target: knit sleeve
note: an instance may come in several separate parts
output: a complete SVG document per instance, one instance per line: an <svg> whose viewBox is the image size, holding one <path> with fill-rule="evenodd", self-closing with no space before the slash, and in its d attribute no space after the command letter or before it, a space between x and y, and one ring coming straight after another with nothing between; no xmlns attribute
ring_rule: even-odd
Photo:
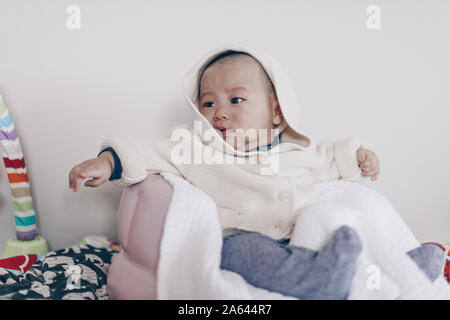
<svg viewBox="0 0 450 320"><path fill-rule="evenodd" d="M362 147L368 148L366 142L360 138L354 137L352 138L345 139L334 142L326 140L319 144L316 149L318 155L321 160L322 165L321 165L316 177L318 181L324 181L340 179L352 181L359 181L363 179L361 175L361 170L358 165L356 155L356 151Z"/></svg>
<svg viewBox="0 0 450 320"><path fill-rule="evenodd" d="M119 180L111 180L112 183L118 185L126 187L144 180L150 174L154 174L162 172L169 172L181 176L178 168L170 162L170 147L167 142L160 139L155 139L141 140L130 137L113 137L105 140L101 145L101 150L109 147L114 150L122 166L122 172Z"/></svg>

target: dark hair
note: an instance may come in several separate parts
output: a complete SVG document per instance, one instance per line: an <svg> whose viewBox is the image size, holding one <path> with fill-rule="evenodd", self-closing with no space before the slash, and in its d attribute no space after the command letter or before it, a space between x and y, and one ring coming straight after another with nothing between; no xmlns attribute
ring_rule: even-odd
<svg viewBox="0 0 450 320"><path fill-rule="evenodd" d="M272 82L270 78L265 70L261 65L257 59L256 59L251 55L245 52L233 50L227 50L217 55L213 58L204 66L199 75L198 81L197 100L200 101L200 96L201 80L205 71L212 65L215 63L228 57L239 56L245 55L250 57L257 61L258 63L261 67L266 77L268 83L267 87L268 87L269 92L275 92L275 90Z"/></svg>

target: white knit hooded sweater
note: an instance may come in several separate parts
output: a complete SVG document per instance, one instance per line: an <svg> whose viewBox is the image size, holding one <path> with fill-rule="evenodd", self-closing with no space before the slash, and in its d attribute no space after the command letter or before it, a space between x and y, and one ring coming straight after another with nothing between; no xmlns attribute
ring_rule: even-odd
<svg viewBox="0 0 450 320"><path fill-rule="evenodd" d="M100 151L107 147L112 147L120 159L123 171L120 179L111 182L125 187L144 180L149 173L169 172L182 177L207 194L213 199L217 206L219 218L224 235L231 233L234 228L259 232L275 239L290 238L298 214L301 208L315 201L315 183L334 179L361 180L360 170L356 158L356 149L366 146L362 138L351 138L334 142L326 141L316 145L312 138L300 132L300 108L289 79L274 58L247 47L236 45L232 45L214 49L205 55L183 79L183 92L198 123L192 126L180 126L188 129L188 136L192 146L191 163L180 163L174 159L174 154L179 154L180 137L172 134L166 137L150 138L115 137L107 139L101 144ZM280 143L267 151L259 151L245 152L236 150L226 142L199 111L197 98L199 77L203 67L217 55L228 50L244 51L258 60L273 83L285 121L277 127L282 133ZM219 157L226 156L235 160L233 164L207 163L199 160L205 152ZM214 130L214 138L207 137L204 133L206 129ZM242 164L236 163L238 159L246 162Z"/></svg>

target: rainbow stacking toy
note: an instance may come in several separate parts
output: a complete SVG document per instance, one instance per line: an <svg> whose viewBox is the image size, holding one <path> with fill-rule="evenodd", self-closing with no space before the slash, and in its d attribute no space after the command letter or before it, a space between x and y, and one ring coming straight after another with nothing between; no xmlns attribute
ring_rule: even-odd
<svg viewBox="0 0 450 320"><path fill-rule="evenodd" d="M28 254L44 254L48 252L47 242L43 237L38 235L36 227L36 214L34 209L26 167L22 150L15 126L3 100L0 94L0 143L3 148L2 155L8 178L11 192L14 210L14 216L16 228L16 236L9 239L6 244L4 249L3 258Z"/></svg>

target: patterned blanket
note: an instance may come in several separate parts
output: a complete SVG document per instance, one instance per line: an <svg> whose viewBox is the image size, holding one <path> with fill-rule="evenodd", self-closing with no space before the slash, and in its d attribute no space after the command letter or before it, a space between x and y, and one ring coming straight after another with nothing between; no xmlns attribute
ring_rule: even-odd
<svg viewBox="0 0 450 320"><path fill-rule="evenodd" d="M43 256L29 255L0 260L0 299L98 299L108 299L106 287L108 271L113 255L119 251L108 248L100 248L85 244L82 244L50 252Z"/></svg>
<svg viewBox="0 0 450 320"><path fill-rule="evenodd" d="M0 299L46 299L50 300L69 299L100 299L104 300L109 298L106 289L108 270L113 256L121 249L117 246L111 246L107 249L84 244L74 246L50 252L44 256L34 255L19 256L6 259L0 259ZM450 285L450 252L439 244L445 252L446 262L443 273Z"/></svg>

